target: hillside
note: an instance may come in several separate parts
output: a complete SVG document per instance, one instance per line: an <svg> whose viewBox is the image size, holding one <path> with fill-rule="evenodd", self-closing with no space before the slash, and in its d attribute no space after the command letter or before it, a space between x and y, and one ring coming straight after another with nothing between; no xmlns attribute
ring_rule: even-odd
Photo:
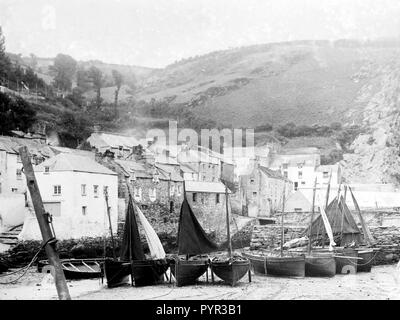
<svg viewBox="0 0 400 320"><path fill-rule="evenodd" d="M137 94L137 99L150 100L154 98L158 100L166 98L173 104L185 104L202 117L237 126L257 126L265 123L282 124L295 120L299 124L328 124L334 121L349 122L357 120L357 111L365 107L357 100L362 93L360 90L370 84L369 90L373 93L377 90L375 85L383 67L398 56L400 47L397 42L391 46L363 45L344 42L329 43L325 41L315 42L297 42L254 46L218 52L180 62L153 73L148 77Z"/></svg>
<svg viewBox="0 0 400 320"><path fill-rule="evenodd" d="M270 124L275 128L270 134L275 135L278 128L288 123L293 123L297 126L330 125L336 121L345 128L360 127L354 136L344 129L330 134L298 136L281 139L287 147L306 146L317 146L328 160L331 152L345 153L342 160L345 178L350 182L380 183L385 182L400 183L400 140L398 115L400 108L400 41L356 42L358 41L302 41L251 46L215 52L179 61L162 69L112 65L96 61L78 62L86 67L94 64L110 77L111 69L117 69L128 78L133 76L136 80L135 88L123 85L120 92L120 102L119 117L110 120L103 111L111 112L115 87L102 88L102 97L107 105L94 118L91 112L85 112L87 117L98 123L103 121L111 130L125 131L157 125L171 118L184 120L182 126L194 125L198 128L209 124L213 126L255 127ZM39 75L50 81L49 67L53 60L37 58ZM262 144L270 133L257 131L257 144ZM83 94L89 101L95 97L92 89ZM43 118L47 113L56 114L44 107Z"/></svg>

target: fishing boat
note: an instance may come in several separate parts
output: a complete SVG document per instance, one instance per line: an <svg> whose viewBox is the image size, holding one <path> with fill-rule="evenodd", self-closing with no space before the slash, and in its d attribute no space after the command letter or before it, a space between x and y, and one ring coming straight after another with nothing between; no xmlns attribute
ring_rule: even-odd
<svg viewBox="0 0 400 320"><path fill-rule="evenodd" d="M260 255L250 254L245 255L250 261L255 271L260 274L265 274L273 276L296 277L305 277L305 258L303 253L294 253L284 252L284 223L285 201L285 187L283 191L282 203L281 230L280 253L274 252L268 252Z"/></svg>
<svg viewBox="0 0 400 320"><path fill-rule="evenodd" d="M185 189L184 191L184 199L181 206L177 241L178 245L178 256L175 256L169 260L171 271L175 278L177 286L182 286L195 284L199 277L200 277L207 271L209 263L209 257L205 254L217 250L218 246L208 238L205 232L196 218L187 200ZM183 257L179 255L186 255Z"/></svg>
<svg viewBox="0 0 400 320"><path fill-rule="evenodd" d="M160 258L147 259L142 248L138 227L135 215L135 210L131 194L129 194L129 201L125 221L123 238L119 260L111 259L106 259L104 265L104 270L108 287L114 287L129 282L129 275L133 286L141 286L154 285L163 282L165 273L169 267L163 251L162 246L157 236L145 217L137 206L135 206L143 225L147 240L149 244L150 251L155 247L162 251ZM148 231L152 231L150 235Z"/></svg>
<svg viewBox="0 0 400 320"><path fill-rule="evenodd" d="M355 249L357 252L358 257L360 258L357 262L357 272L371 272L375 256L375 250L372 248L364 247L366 248L360 247L359 247Z"/></svg>
<svg viewBox="0 0 400 320"><path fill-rule="evenodd" d="M307 251L305 258L305 276L310 277L333 277L336 273L336 261L333 254L333 247L335 244L330 224L323 207L320 203L320 213L314 221L316 193L316 189L317 179L315 179L313 191L313 198L312 203L310 225L308 229L308 239L309 239ZM313 248L312 243L313 242L312 238L316 233L318 236L319 230L325 231L328 235L330 239L330 245L328 250L323 249L322 252L316 248ZM326 204L328 201L330 188L330 184L332 173L331 174L329 180L326 196Z"/></svg>
<svg viewBox="0 0 400 320"><path fill-rule="evenodd" d="M251 281L250 266L250 261L245 257L241 256L237 254L233 254L231 238L230 233L230 218L228 204L228 190L225 184L226 215L226 221L228 246L226 255L217 256L211 259L210 263L211 269L212 279L214 273L228 285L235 286L239 280L243 278L249 272L249 281Z"/></svg>
<svg viewBox="0 0 400 320"><path fill-rule="evenodd" d="M95 259L62 259L60 262L66 279L72 280L81 279L99 278L102 275L101 266L105 259L97 258ZM49 264L48 260L39 260L37 268L38 272L51 272L50 264Z"/></svg>
<svg viewBox="0 0 400 320"><path fill-rule="evenodd" d="M245 276L249 272L250 266L250 261L245 257L238 255L232 255L226 256L214 257L211 261L211 267L213 272L226 283L232 286L235 286L237 282Z"/></svg>

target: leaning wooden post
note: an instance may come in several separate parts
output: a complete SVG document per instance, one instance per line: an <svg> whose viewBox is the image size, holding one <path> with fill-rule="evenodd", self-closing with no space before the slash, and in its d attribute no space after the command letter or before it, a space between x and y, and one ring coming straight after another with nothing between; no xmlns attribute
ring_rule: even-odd
<svg viewBox="0 0 400 320"><path fill-rule="evenodd" d="M50 265L54 267L55 272L54 275L57 292L60 300L69 300L71 299L65 277L56 248L56 240L52 232L47 215L44 208L41 196L30 159L27 147L26 146L19 149L20 156L23 164L24 172L27 182L27 186L29 190L34 208L35 214L36 215L43 240L43 243L46 243L45 249Z"/></svg>

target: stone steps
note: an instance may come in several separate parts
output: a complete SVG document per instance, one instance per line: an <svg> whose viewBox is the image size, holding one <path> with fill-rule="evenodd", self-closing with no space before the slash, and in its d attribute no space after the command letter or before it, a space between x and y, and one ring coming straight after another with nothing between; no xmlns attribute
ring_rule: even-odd
<svg viewBox="0 0 400 320"><path fill-rule="evenodd" d="M22 229L22 226L16 226L18 227L14 227L9 230L2 233L0 233L0 243L9 245L13 245L17 244L18 240L18 236Z"/></svg>

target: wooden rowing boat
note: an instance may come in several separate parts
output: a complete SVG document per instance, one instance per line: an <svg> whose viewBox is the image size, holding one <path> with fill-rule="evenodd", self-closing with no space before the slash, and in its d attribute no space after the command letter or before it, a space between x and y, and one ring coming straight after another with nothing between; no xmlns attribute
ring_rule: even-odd
<svg viewBox="0 0 400 320"><path fill-rule="evenodd" d="M226 259L222 259L216 257L211 260L211 267L213 272L221 279L226 283L232 286L235 286L239 280L245 276L245 274L249 272L250 268L250 261L246 258L238 256L234 256Z"/></svg>
<svg viewBox="0 0 400 320"><path fill-rule="evenodd" d="M102 273L101 265L105 259L97 258L95 259L64 259L60 261L64 272L65 277L72 280L77 279L85 279L96 278L100 277ZM40 260L38 264L37 268L39 272L51 272L50 265L48 260Z"/></svg>
<svg viewBox="0 0 400 320"><path fill-rule="evenodd" d="M171 271L174 276L176 280L176 284L178 287L182 286L195 284L198 278L202 276L206 272L208 268L208 259L185 260L176 258L169 260L170 264Z"/></svg>
<svg viewBox="0 0 400 320"><path fill-rule="evenodd" d="M305 275L308 277L333 277L336 273L336 262L333 253L316 252L312 252L305 256Z"/></svg>

